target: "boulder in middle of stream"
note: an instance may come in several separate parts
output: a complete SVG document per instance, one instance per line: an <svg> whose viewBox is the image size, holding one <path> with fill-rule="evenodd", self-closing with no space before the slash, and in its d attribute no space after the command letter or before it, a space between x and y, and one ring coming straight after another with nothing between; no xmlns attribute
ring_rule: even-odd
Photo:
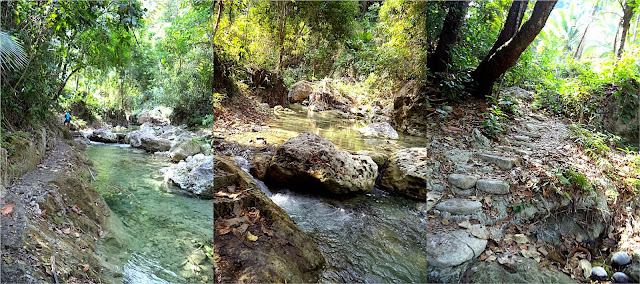
<svg viewBox="0 0 640 284"><path fill-rule="evenodd" d="M267 181L288 187L293 190L303 190L314 191L334 195L346 195L369 192L374 186L378 173L378 166L370 157L362 155L353 155L346 151L336 149L331 141L309 132L303 132L298 136L290 139L278 147L270 162L267 172Z"/></svg>

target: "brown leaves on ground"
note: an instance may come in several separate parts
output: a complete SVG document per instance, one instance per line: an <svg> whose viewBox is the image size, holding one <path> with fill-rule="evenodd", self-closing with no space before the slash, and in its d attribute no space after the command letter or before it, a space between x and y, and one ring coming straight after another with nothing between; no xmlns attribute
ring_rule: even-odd
<svg viewBox="0 0 640 284"><path fill-rule="evenodd" d="M13 209L14 211L15 202L10 202L10 203L2 207L1 211L3 217L12 217L14 214Z"/></svg>

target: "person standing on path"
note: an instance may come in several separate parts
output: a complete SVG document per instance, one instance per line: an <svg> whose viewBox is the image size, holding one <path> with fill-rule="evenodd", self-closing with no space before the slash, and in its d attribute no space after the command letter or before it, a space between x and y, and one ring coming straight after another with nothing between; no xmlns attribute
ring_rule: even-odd
<svg viewBox="0 0 640 284"><path fill-rule="evenodd" d="M70 122L70 118L71 119L69 112L68 114L68 111L67 111L64 113L65 117L64 125L68 126Z"/></svg>

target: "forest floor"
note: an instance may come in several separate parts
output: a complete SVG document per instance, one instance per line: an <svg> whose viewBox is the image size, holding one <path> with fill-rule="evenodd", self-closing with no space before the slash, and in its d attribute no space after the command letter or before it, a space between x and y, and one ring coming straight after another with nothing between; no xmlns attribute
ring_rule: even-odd
<svg viewBox="0 0 640 284"><path fill-rule="evenodd" d="M462 241L475 248L471 256L481 262L497 262L508 271L513 271L523 258L534 259L540 268L561 271L578 281L588 282L591 266L606 266L609 255L619 250L640 252L640 221L632 216L640 213L640 200L635 196L621 193L616 199L608 196L607 190L621 185L608 174L610 169L601 166L601 159L590 154L572 137L571 121L531 111L532 94L523 90L518 96L521 101L515 114L510 115L501 122L504 131L491 140L480 133L489 110L486 101L471 99L451 105L453 109L449 115L440 117L441 123L429 130L433 140L429 149L433 178L427 192L428 227L430 234L459 236L460 232L471 239ZM624 156L612 154L606 158L614 167L624 165ZM439 259L438 240L434 237L433 247L428 248L429 257ZM581 176L594 183L594 188L586 189L575 182ZM466 276L468 281L482 279L469 270ZM571 184L562 184L561 174ZM591 263L587 269L585 262L581 259L587 259Z"/></svg>
<svg viewBox="0 0 640 284"><path fill-rule="evenodd" d="M86 174L90 161L79 151L68 145L66 141L56 138L55 147L48 150L40 164L16 180L6 189L0 202L2 206L2 281L9 283L29 283L46 281L50 283L99 282L98 263L92 252L96 242L103 232L101 227L108 213L106 204L89 184L91 176Z"/></svg>

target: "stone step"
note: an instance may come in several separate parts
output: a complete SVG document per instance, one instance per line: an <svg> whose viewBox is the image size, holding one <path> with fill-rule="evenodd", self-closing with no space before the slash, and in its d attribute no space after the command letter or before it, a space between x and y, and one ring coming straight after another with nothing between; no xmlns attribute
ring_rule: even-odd
<svg viewBox="0 0 640 284"><path fill-rule="evenodd" d="M525 124L525 128L526 127L528 131L535 132L536 132L540 131L543 127L542 125L530 124Z"/></svg>
<svg viewBox="0 0 640 284"><path fill-rule="evenodd" d="M542 115L536 114L529 114L529 118L530 117L539 121L541 121L541 122L546 120L546 117Z"/></svg>
<svg viewBox="0 0 640 284"><path fill-rule="evenodd" d="M478 154L479 158L483 161L491 163L495 165L504 170L508 170L512 168L516 165L518 164L519 159L514 157L505 157L496 155L488 154Z"/></svg>
<svg viewBox="0 0 640 284"><path fill-rule="evenodd" d="M481 179L477 181L476 186L477 189L488 193L501 195L509 193L509 191L510 185L506 182L501 180L491 179Z"/></svg>
<svg viewBox="0 0 640 284"><path fill-rule="evenodd" d="M522 130L518 130L517 132L523 135L533 138L540 138L541 136L541 134L533 132L526 131Z"/></svg>
<svg viewBox="0 0 640 284"><path fill-rule="evenodd" d="M530 149L534 149L538 148L534 143L518 141L510 141L511 144L517 145L529 148Z"/></svg>
<svg viewBox="0 0 640 284"><path fill-rule="evenodd" d="M534 152L526 150L517 148L516 147L506 146L497 146L496 148L502 151L508 151L521 155L525 156L529 156Z"/></svg>
<svg viewBox="0 0 640 284"><path fill-rule="evenodd" d="M477 213L482 212L482 204L478 201L474 201L469 199L453 198L452 199L448 199L441 202L436 205L435 209L448 212L452 214L461 215L468 215Z"/></svg>
<svg viewBox="0 0 640 284"><path fill-rule="evenodd" d="M476 184L477 178L473 176L469 175L459 174L450 174L448 178L448 180L451 185L464 190L469 189L475 186Z"/></svg>
<svg viewBox="0 0 640 284"><path fill-rule="evenodd" d="M514 138L513 139L517 141L520 141L527 142L531 141L531 137L528 136L516 135L512 137Z"/></svg>

